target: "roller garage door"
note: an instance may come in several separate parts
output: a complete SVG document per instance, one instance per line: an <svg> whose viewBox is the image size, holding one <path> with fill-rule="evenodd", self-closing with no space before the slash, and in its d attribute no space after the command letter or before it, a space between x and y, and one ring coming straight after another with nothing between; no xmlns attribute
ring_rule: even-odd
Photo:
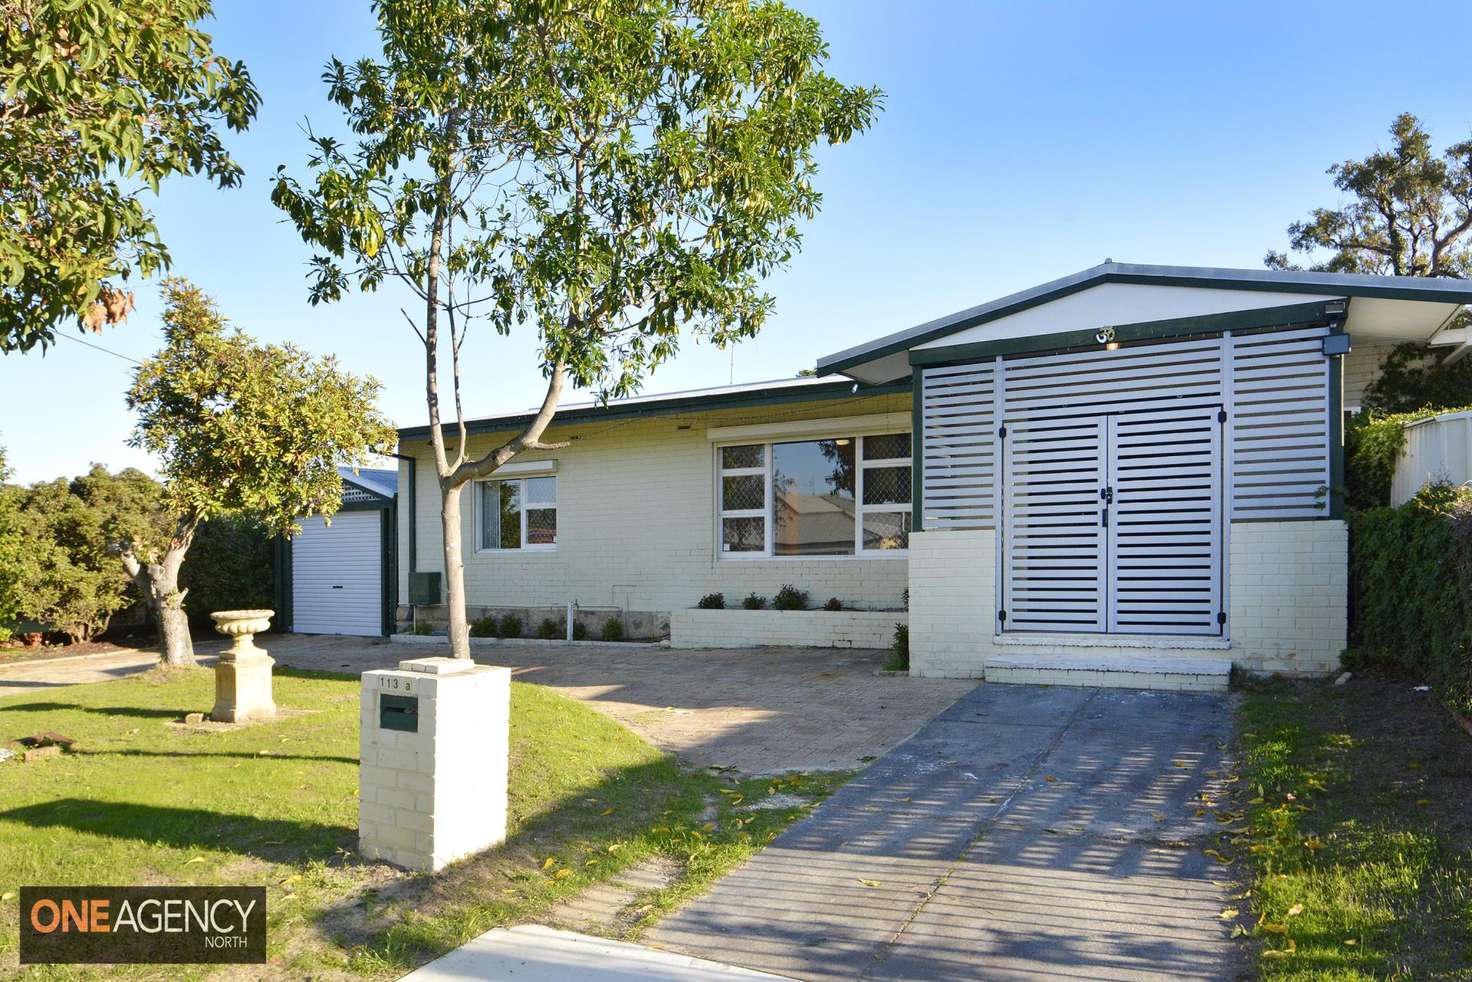
<svg viewBox="0 0 1472 982"><path fill-rule="evenodd" d="M383 634L382 553L381 510L339 513L328 527L321 518L303 519L301 532L291 541L292 571L292 630L296 633L309 633L377 636Z"/></svg>

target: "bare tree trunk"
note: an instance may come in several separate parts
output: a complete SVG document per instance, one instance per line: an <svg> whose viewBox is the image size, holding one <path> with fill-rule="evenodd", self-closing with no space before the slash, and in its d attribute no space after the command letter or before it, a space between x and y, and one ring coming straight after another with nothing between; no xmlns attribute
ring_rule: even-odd
<svg viewBox="0 0 1472 982"><path fill-rule="evenodd" d="M181 525L181 529L168 550L156 561L141 560L130 547L124 550L121 558L125 568L157 615L159 629L162 664L170 666L196 666L187 613L183 607L186 591L178 588L179 571L193 537L197 522L189 521Z"/></svg>
<svg viewBox="0 0 1472 982"><path fill-rule="evenodd" d="M470 648L461 535L461 487L448 487L442 481L442 527L448 618L448 634L453 657L470 658Z"/></svg>

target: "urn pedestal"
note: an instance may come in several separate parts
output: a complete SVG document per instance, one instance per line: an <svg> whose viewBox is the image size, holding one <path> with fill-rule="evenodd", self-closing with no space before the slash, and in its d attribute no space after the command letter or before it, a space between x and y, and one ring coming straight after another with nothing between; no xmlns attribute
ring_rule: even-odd
<svg viewBox="0 0 1472 982"><path fill-rule="evenodd" d="M222 654L214 669L216 698L210 717L215 722L237 722L275 717L276 709L272 695L272 668L274 661L264 650L254 645L253 634L268 630L274 610L256 609L212 612L211 616L219 633L233 638L234 645Z"/></svg>

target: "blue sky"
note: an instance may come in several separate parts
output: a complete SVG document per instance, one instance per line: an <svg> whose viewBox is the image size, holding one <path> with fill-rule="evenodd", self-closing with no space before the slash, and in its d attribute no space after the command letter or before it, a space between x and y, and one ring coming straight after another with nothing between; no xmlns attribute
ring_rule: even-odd
<svg viewBox="0 0 1472 982"><path fill-rule="evenodd" d="M796 0L823 23L837 77L884 87L888 107L869 134L822 153L823 212L806 230L805 252L770 284L779 308L760 336L731 354L691 344L647 384L646 392L788 377L823 354L1112 258L1123 261L1257 267L1268 248L1284 248L1287 223L1336 198L1325 167L1384 143L1389 122L1401 110L1419 114L1440 146L1472 135L1472 79L1454 59L1455 39L1472 33L1472 4L1392 15L1383 3L1016 3ZM367 0L219 0L211 32L220 53L247 61L264 99L252 130L228 141L247 173L244 187L221 192L202 181L174 181L153 204L178 272L210 290L233 321L261 339L289 340L384 382L383 409L402 426L424 422L422 350L397 311L405 297L389 291L315 309L306 304L305 247L269 203L270 178L279 162L301 172L306 154L303 121L328 130L337 122L318 77L325 59L370 53L376 42ZM113 467L150 463L124 444L132 423L122 401L131 363L62 339L45 354L0 356L0 438L20 481L76 474L96 460ZM467 409L473 416L526 407L541 396L531 332L505 339L484 332L466 343ZM147 283L129 323L92 340L134 359L159 346L157 285Z"/></svg>

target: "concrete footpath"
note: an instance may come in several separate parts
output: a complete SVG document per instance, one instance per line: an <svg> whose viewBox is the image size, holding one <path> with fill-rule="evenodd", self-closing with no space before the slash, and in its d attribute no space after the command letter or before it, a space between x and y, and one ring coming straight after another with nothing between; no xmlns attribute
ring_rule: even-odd
<svg viewBox="0 0 1472 982"><path fill-rule="evenodd" d="M763 979L780 981L781 977L669 952L655 950L632 944L531 925L494 929L404 977L403 982L461 982L465 980L515 980L519 982L641 982L752 982Z"/></svg>
<svg viewBox="0 0 1472 982"><path fill-rule="evenodd" d="M1229 851L1214 809L1224 790L1231 725L1229 695L983 684L878 761L708 893L658 924L643 940L649 944L798 979L1231 979L1238 975L1242 950L1229 938L1232 923L1221 919L1233 873L1204 850Z"/></svg>

